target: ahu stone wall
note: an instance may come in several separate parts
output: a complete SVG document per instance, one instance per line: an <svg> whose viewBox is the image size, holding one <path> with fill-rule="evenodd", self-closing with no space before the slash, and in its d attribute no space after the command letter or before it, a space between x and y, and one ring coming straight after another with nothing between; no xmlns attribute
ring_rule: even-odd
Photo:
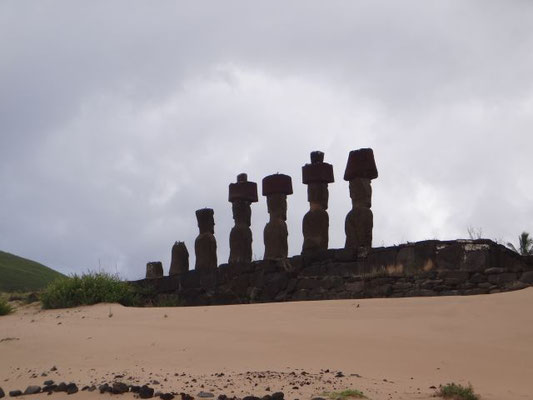
<svg viewBox="0 0 533 400"><path fill-rule="evenodd" d="M523 257L501 245L489 240L470 240L440 241L433 240L381 248L352 248L319 250L288 258L250 262L223 264L217 268L192 270L180 274L131 282L153 296L172 296L178 304L187 306L334 299L352 299L382 297L402 297L487 294L520 289L533 285L533 261L531 257Z"/></svg>

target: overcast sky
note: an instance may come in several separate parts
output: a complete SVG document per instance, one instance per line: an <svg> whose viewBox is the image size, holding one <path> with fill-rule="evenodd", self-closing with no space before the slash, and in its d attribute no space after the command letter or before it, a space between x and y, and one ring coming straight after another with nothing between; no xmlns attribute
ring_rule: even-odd
<svg viewBox="0 0 533 400"><path fill-rule="evenodd" d="M344 246L344 219L351 206L347 182L342 180L349 150L373 147L380 176L373 182L374 246L391 245L407 241L465 238L469 227L481 229L484 237L513 242L523 230L533 232L533 1L375 1L131 1L0 1L0 249L42 262L67 274L100 268L131 279L144 277L146 261L161 260L167 272L173 241L185 241L194 266L195 209L214 207L219 262L227 262L229 233L233 223L227 187L242 171L259 184L264 176L278 172L292 175L294 191L288 202L289 253L301 253L301 220L308 208L305 186L301 182L301 166L308 162L310 151L321 150L333 165L336 182L330 186L330 248ZM263 196L251 209L255 257L261 259L264 251L262 232L268 217Z"/></svg>

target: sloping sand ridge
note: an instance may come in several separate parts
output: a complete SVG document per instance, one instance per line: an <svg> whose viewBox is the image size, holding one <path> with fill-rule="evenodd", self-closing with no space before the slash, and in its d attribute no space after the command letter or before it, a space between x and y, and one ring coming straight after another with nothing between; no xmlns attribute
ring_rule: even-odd
<svg viewBox="0 0 533 400"><path fill-rule="evenodd" d="M42 385L44 380L75 382L80 386L117 380L140 384L156 381L152 386L157 390L189 393L195 397L199 391L241 396L252 394L260 396L282 390L286 399L309 399L325 391L357 388L373 399L430 399L435 391L429 387L450 382L471 383L483 399L533 399L533 287L521 291L490 295L454 297L351 300L179 308L126 308L112 303L74 309L41 311L34 306L22 309L12 315L0 318L0 386L6 391L25 388L30 384ZM100 394L81 392L68 399L96 398ZM51 397L41 394L27 397L34 399ZM53 398L67 397L65 394L53 394ZM49 371L55 365L58 371Z"/></svg>

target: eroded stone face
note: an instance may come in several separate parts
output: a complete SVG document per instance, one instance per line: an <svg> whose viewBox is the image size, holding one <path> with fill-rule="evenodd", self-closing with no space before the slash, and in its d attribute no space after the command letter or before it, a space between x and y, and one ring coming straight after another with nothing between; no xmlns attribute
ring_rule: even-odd
<svg viewBox="0 0 533 400"><path fill-rule="evenodd" d="M169 272L169 275L174 275L181 274L185 273L189 271L189 255L188 251L184 242L175 242L172 248L171 257L171 264Z"/></svg>
<svg viewBox="0 0 533 400"><path fill-rule="evenodd" d="M372 202L372 193L371 180L377 178L378 174L372 149L360 149L350 152L346 169L344 179L349 181L349 189L352 202L352 209L348 214L345 221L345 227L346 239L345 248L359 249L364 248L369 249L372 245L373 215L371 210Z"/></svg>
<svg viewBox="0 0 533 400"><path fill-rule="evenodd" d="M306 213L303 219L302 227L304 239L302 252L313 250L327 250L329 239L328 235L329 223L329 215L324 209L320 208L313 209Z"/></svg>
<svg viewBox="0 0 533 400"><path fill-rule="evenodd" d="M214 271L217 267L217 246L216 239L214 235L214 213L212 209L207 208L196 211L197 220L200 233L195 241L195 252L196 258L195 269L199 271Z"/></svg>
<svg viewBox="0 0 533 400"><path fill-rule="evenodd" d="M235 225L230 232L230 250L229 263L249 263L252 259L252 232L250 228L251 222L251 211L250 202L241 200L239 201L234 201L232 205L233 217L235 221Z"/></svg>
<svg viewBox="0 0 533 400"><path fill-rule="evenodd" d="M270 218L269 222L265 225L264 234L265 252L264 259L271 259L286 258L288 255L288 245L287 241L288 235L288 231L286 223L287 207L287 196L284 194L272 194L267 197L267 205Z"/></svg>
<svg viewBox="0 0 533 400"><path fill-rule="evenodd" d="M148 262L146 266L146 277L147 279L151 279L163 277L164 273L163 271L163 267L162 263L158 261L159 262Z"/></svg>

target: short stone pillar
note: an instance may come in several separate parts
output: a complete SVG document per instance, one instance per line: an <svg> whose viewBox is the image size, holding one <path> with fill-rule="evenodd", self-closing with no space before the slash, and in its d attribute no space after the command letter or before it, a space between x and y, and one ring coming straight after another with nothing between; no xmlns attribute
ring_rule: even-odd
<svg viewBox="0 0 533 400"><path fill-rule="evenodd" d="M158 262L148 262L146 266L146 279L151 279L163 277L163 275L164 275L162 262L156 261Z"/></svg>
<svg viewBox="0 0 533 400"><path fill-rule="evenodd" d="M214 213L213 209L207 208L196 210L196 214L199 230L199 234L195 241L195 252L196 258L195 269L198 271L214 271L217 267L217 246L214 234Z"/></svg>
<svg viewBox="0 0 533 400"><path fill-rule="evenodd" d="M291 176L282 174L274 174L264 178L262 182L262 194L267 197L267 205L270 218L264 229L264 238L265 250L264 259L276 259L287 258L288 254L288 232L286 223L287 215L287 196L293 193Z"/></svg>
<svg viewBox="0 0 533 400"><path fill-rule="evenodd" d="M328 234L329 224L329 217L327 212L329 195L328 188L328 184L334 182L333 168L331 164L324 163L324 153L319 151L315 151L311 153L311 163L307 164L302 167L302 182L307 185L308 199L310 206L310 210L304 215L302 227L304 239L302 252L320 250L327 250L329 238Z"/></svg>
<svg viewBox="0 0 533 400"><path fill-rule="evenodd" d="M348 214L345 221L346 242L345 247L357 249L360 248L370 248L372 244L373 216L371 209L372 191L371 180L378 177L378 173L375 162L373 150L369 148L351 151L349 155L344 177L344 180L349 181L350 196L352 200L352 209Z"/></svg>
<svg viewBox="0 0 533 400"><path fill-rule="evenodd" d="M189 255L188 251L184 242L175 242L172 248L171 255L171 263L169 272L169 276L181 274L185 273L189 271Z"/></svg>
<svg viewBox="0 0 533 400"><path fill-rule="evenodd" d="M249 182L245 173L237 175L237 182L229 184L229 200L232 204L232 211L235 224L230 233L230 248L229 263L250 263L252 259L252 232L250 228L251 222L251 202L258 202L257 185L255 182Z"/></svg>

